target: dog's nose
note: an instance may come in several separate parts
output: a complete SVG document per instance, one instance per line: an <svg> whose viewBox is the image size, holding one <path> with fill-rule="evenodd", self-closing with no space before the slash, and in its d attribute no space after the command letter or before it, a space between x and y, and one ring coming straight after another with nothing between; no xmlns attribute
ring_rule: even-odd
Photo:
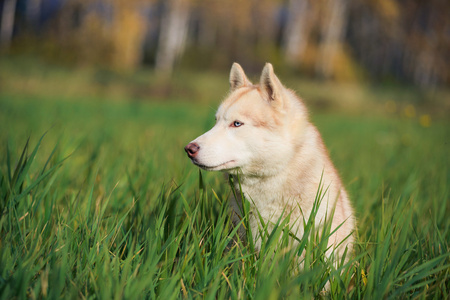
<svg viewBox="0 0 450 300"><path fill-rule="evenodd" d="M200 151L200 146L196 143L190 143L184 148L188 156L191 158L195 157L198 153L199 149Z"/></svg>

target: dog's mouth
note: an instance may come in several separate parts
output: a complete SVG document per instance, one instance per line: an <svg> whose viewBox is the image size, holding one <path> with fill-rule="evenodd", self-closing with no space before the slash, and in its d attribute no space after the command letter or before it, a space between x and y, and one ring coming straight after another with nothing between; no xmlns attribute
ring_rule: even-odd
<svg viewBox="0 0 450 300"><path fill-rule="evenodd" d="M216 170L220 170L229 169L225 167L228 164L233 163L236 161L232 160L213 166L209 166L202 164L195 159L191 159L191 160L194 164L202 169L210 171Z"/></svg>

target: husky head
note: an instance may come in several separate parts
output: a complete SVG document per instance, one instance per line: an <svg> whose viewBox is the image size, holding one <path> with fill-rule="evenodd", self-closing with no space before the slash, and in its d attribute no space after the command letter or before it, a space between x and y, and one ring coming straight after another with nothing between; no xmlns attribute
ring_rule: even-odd
<svg viewBox="0 0 450 300"><path fill-rule="evenodd" d="M233 63L230 74L230 93L220 106L216 114L216 124L212 129L194 140L185 147L185 151L194 164L205 170L224 171L246 175L261 176L274 174L288 164L298 146L298 139L307 121L306 111L300 100L289 90L284 87L276 76L270 63L266 64L262 72L259 85L252 85L239 64Z"/></svg>

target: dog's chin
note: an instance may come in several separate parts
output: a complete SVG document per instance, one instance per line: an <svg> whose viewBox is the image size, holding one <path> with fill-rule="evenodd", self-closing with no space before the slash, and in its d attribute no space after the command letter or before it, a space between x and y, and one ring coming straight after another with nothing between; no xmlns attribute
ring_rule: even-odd
<svg viewBox="0 0 450 300"><path fill-rule="evenodd" d="M200 162L195 159L191 159L192 162L197 166L202 169L209 171L226 171L231 170L237 168L236 162L233 160L228 161L220 164L212 165L204 164Z"/></svg>

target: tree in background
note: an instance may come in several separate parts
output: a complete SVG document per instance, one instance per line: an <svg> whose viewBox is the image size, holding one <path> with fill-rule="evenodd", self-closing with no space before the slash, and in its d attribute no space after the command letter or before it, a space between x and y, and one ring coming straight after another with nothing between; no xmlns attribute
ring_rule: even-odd
<svg viewBox="0 0 450 300"><path fill-rule="evenodd" d="M1 8L2 10L0 28L0 45L3 48L8 49L13 35L13 30L15 17L16 7L17 0L5 0Z"/></svg>
<svg viewBox="0 0 450 300"><path fill-rule="evenodd" d="M151 1L131 0L120 0L98 1L82 0L64 1L54 0L61 6L49 17L50 12L45 10L44 2L37 0L28 0L23 13L26 20L26 26L34 25L34 30L24 31L29 41L23 47L29 48L34 40L36 49L48 58L58 59L75 63L81 65L99 65L108 66L117 70L126 71L132 71L142 64L145 37L148 26L148 22L143 7ZM39 23L43 15L47 15L47 19ZM32 34L37 34L39 38L33 39ZM18 40L22 39L18 35Z"/></svg>
<svg viewBox="0 0 450 300"><path fill-rule="evenodd" d="M143 45L145 37L146 20L140 9L142 4L140 0L115 0L110 2L113 6L113 11L112 26L110 36L111 41L112 39L112 47L113 53L111 61L117 69L132 70L139 66L142 62L143 52Z"/></svg>
<svg viewBox="0 0 450 300"><path fill-rule="evenodd" d="M156 59L155 66L157 70L167 73L170 73L174 67L176 59L180 57L184 50L188 28L189 14L189 4L187 0L170 0L165 2L164 9L162 15L161 25L158 48L156 55Z"/></svg>
<svg viewBox="0 0 450 300"><path fill-rule="evenodd" d="M450 34L448 28L450 28L450 2L441 0L417 1L383 0L352 0L349 18L349 30L346 41L352 49L355 59L361 63L375 78L392 77L408 81L424 87L450 83L450 78L448 72L450 68Z"/></svg>
<svg viewBox="0 0 450 300"><path fill-rule="evenodd" d="M324 11L322 16L321 29L321 38L319 48L319 56L316 62L316 71L319 76L325 78L330 78L334 73L334 59L344 42L344 35L347 24L347 20L348 0L325 0Z"/></svg>
<svg viewBox="0 0 450 300"><path fill-rule="evenodd" d="M314 12L311 1L309 0L289 0L287 9L288 11L286 23L283 33L283 46L285 58L288 63L293 65L297 65L303 60L303 56L307 46L309 37L311 32L312 16Z"/></svg>

